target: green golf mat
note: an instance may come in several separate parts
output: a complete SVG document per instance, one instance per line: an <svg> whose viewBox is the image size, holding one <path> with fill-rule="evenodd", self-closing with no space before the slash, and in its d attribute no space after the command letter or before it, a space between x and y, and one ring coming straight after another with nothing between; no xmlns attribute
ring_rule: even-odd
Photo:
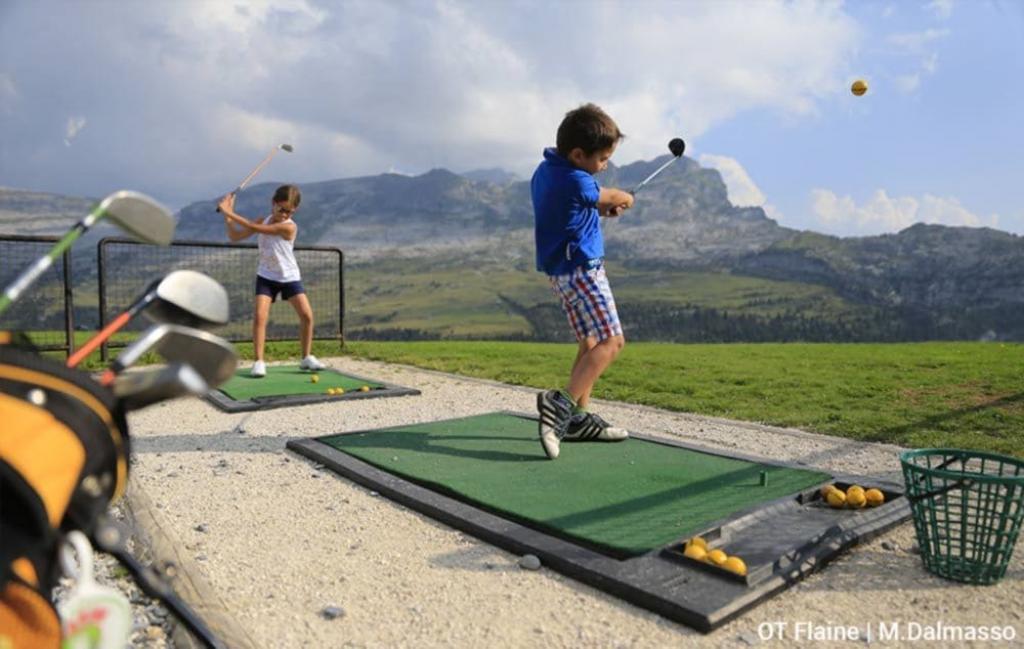
<svg viewBox="0 0 1024 649"><path fill-rule="evenodd" d="M363 386L367 386L371 391L383 387L381 383L368 381L329 369L313 372L302 370L296 365L268 365L266 377L256 378L249 375L250 368L241 368L236 371L234 376L218 388L222 392L230 398L239 401L262 397L275 396L316 394L326 394L328 389L341 388L346 392L357 391ZM315 384L311 379L314 374L319 378Z"/></svg>
<svg viewBox="0 0 1024 649"><path fill-rule="evenodd" d="M547 459L538 441L536 421L507 413L492 413L478 416L362 432L319 437L317 441L395 475L531 527L621 558L639 555L687 537L737 513L806 490L830 478L830 474L754 462L646 440L631 439L616 443L563 443L561 455L555 462Z"/></svg>

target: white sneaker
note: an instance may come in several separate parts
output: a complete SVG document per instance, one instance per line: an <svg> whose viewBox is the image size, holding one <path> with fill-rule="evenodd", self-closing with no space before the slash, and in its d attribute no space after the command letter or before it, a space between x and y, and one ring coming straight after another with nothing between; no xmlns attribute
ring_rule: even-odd
<svg viewBox="0 0 1024 649"><path fill-rule="evenodd" d="M322 370L327 367L314 356L311 354L303 358L298 367L303 370Z"/></svg>
<svg viewBox="0 0 1024 649"><path fill-rule="evenodd" d="M584 412L572 417L563 441L605 441L612 442L626 440L629 436L627 429L611 426L597 414Z"/></svg>
<svg viewBox="0 0 1024 649"><path fill-rule="evenodd" d="M250 377L260 378L265 377L267 372L266 370L266 366L264 361L255 361L250 371Z"/></svg>

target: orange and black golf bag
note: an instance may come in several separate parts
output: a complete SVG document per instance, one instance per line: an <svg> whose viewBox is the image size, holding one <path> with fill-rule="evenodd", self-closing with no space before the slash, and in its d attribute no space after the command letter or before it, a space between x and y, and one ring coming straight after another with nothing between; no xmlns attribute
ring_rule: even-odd
<svg viewBox="0 0 1024 649"><path fill-rule="evenodd" d="M95 382L86 373L69 369L22 348L0 344L0 647L60 647L61 625L49 595L60 576L57 554L64 533L76 528L91 536L97 522L110 503L124 493L128 477L128 436L124 416L111 392Z"/></svg>
<svg viewBox="0 0 1024 649"><path fill-rule="evenodd" d="M125 493L128 477L129 437L123 408L112 392L86 374L7 343L12 337L0 331L0 649L45 649L61 647L63 627L49 596L62 574L58 554L67 533L78 530L85 534L96 548L114 556L130 573L146 594L160 600L205 646L222 647L203 622L152 569L140 563L126 548L127 534L107 514L108 506Z"/></svg>

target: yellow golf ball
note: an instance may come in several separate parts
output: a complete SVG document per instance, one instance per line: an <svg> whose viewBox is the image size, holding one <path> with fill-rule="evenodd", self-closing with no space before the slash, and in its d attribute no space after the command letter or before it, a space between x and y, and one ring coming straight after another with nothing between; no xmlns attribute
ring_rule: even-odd
<svg viewBox="0 0 1024 649"><path fill-rule="evenodd" d="M851 491L847 497L847 505L853 508L863 508L866 503L866 498L865 493L862 489L861 491Z"/></svg>
<svg viewBox="0 0 1024 649"><path fill-rule="evenodd" d="M343 388L339 387L335 389L335 394L339 395L344 394L345 390Z"/></svg>
<svg viewBox="0 0 1024 649"><path fill-rule="evenodd" d="M745 562L740 558L736 556L730 556L722 563L721 567L729 571L742 576L747 574L747 568Z"/></svg>
<svg viewBox="0 0 1024 649"><path fill-rule="evenodd" d="M826 497L828 504L834 508L842 508L846 502L846 494L842 491L838 489L834 489L827 494Z"/></svg>
<svg viewBox="0 0 1024 649"><path fill-rule="evenodd" d="M717 566L722 566L726 561L728 557L725 552L719 549L715 549L708 552L706 556L707 561Z"/></svg>
<svg viewBox="0 0 1024 649"><path fill-rule="evenodd" d="M883 504L885 500L884 494L878 489L872 488L865 491L866 504L870 507L874 507Z"/></svg>
<svg viewBox="0 0 1024 649"><path fill-rule="evenodd" d="M360 387L359 390L365 392L370 390L369 386L365 385L364 385Z"/></svg>
<svg viewBox="0 0 1024 649"><path fill-rule="evenodd" d="M319 380L319 379L318 375L314 374L310 377L310 381L313 383L317 383Z"/></svg>
<svg viewBox="0 0 1024 649"><path fill-rule="evenodd" d="M686 543L687 547L694 546L699 547L706 552L708 550L708 546L706 540L699 536L695 536Z"/></svg>
<svg viewBox="0 0 1024 649"><path fill-rule="evenodd" d="M687 544L684 552L684 556L696 560L701 561L705 560L707 553L705 549L699 545Z"/></svg>

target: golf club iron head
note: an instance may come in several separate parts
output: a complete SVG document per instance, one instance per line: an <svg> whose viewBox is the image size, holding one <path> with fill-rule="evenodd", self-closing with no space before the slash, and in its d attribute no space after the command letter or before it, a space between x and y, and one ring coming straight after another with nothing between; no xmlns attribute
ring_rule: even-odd
<svg viewBox="0 0 1024 649"><path fill-rule="evenodd" d="M210 388L216 388L233 376L237 363L237 355L230 343L215 335L199 329L167 323L155 325L146 331L135 341L124 349L104 375L102 382L109 386L117 374L135 363L147 352L154 352L170 363L178 362L190 365Z"/></svg>
<svg viewBox="0 0 1024 649"><path fill-rule="evenodd" d="M172 213L153 199L141 193L129 190L122 190L108 196L100 203L99 210L110 220L131 236L139 241L161 245L167 245L172 241L176 223Z"/></svg>
<svg viewBox="0 0 1024 649"><path fill-rule="evenodd" d="M190 365L178 362L158 367L146 368L118 375L113 384L112 388L115 395L122 403L126 410L137 410L162 401L184 396L201 396L209 390L208 385Z"/></svg>

